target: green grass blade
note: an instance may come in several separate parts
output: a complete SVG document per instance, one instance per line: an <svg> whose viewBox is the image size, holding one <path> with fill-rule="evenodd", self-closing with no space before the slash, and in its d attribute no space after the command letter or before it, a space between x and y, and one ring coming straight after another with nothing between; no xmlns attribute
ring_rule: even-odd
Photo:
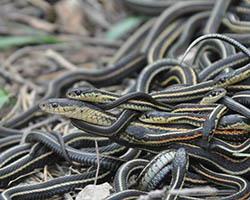
<svg viewBox="0 0 250 200"><path fill-rule="evenodd" d="M104 37L105 39L110 40L115 40L122 36L122 35L133 27L134 27L138 25L147 19L148 19L148 17L142 16L133 16L131 17L125 18L125 19L113 26L111 28L106 34Z"/></svg>
<svg viewBox="0 0 250 200"><path fill-rule="evenodd" d="M0 110L4 104L9 100L9 95L7 91L0 89Z"/></svg>
<svg viewBox="0 0 250 200"><path fill-rule="evenodd" d="M58 40L55 37L46 35L35 35L33 36L4 36L0 37L0 49L8 48L10 47L26 45L35 44L52 43L57 43L62 42L64 41Z"/></svg>

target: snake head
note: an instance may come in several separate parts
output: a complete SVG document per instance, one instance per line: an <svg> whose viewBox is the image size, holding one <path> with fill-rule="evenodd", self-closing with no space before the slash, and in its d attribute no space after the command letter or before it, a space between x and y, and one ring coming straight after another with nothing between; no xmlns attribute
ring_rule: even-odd
<svg viewBox="0 0 250 200"><path fill-rule="evenodd" d="M188 164L188 155L185 149L184 148L180 148L176 151L173 161L173 168L181 168L185 170L187 170Z"/></svg>
<svg viewBox="0 0 250 200"><path fill-rule="evenodd" d="M214 85L217 85L223 87L221 86L226 86L231 83L232 79L234 79L236 73L234 72L236 71L232 71L229 73L224 73L220 74L214 78L213 83L214 81Z"/></svg>
<svg viewBox="0 0 250 200"><path fill-rule="evenodd" d="M86 101L98 103L103 103L103 97L105 96L105 92L100 90L96 88L75 88L68 90L68 92L66 94L67 97L71 99L83 100Z"/></svg>
<svg viewBox="0 0 250 200"><path fill-rule="evenodd" d="M87 94L95 92L96 89L94 88L71 88L73 89L69 89L66 94L67 97L73 99L78 99L82 97L82 98Z"/></svg>
<svg viewBox="0 0 250 200"><path fill-rule="evenodd" d="M214 89L207 93L209 94L206 95L213 97L220 96L221 95L225 95L227 91L223 88L216 88Z"/></svg>
<svg viewBox="0 0 250 200"><path fill-rule="evenodd" d="M66 95L69 99L70 98L74 99L76 97L81 96L82 92L82 91L77 88L75 88L70 90L66 93Z"/></svg>
<svg viewBox="0 0 250 200"><path fill-rule="evenodd" d="M210 104L214 103L218 101L226 95L227 91L223 88L216 88L212 90L207 93L200 102L200 104Z"/></svg>
<svg viewBox="0 0 250 200"><path fill-rule="evenodd" d="M77 108L75 107L83 106L85 105L81 102L64 98L53 98L44 101L39 104L40 109L44 111L49 113L65 115L70 112L74 111Z"/></svg>
<svg viewBox="0 0 250 200"><path fill-rule="evenodd" d="M143 113L139 118L140 121L148 123L165 123L167 121L167 117L165 116L166 114L165 112L155 111L150 111Z"/></svg>

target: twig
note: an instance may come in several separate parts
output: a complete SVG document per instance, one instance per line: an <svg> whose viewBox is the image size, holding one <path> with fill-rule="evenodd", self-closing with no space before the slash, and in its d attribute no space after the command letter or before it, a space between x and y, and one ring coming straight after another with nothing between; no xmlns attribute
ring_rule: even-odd
<svg viewBox="0 0 250 200"><path fill-rule="evenodd" d="M52 174L48 171L48 167L47 163L44 167L43 173L44 175L44 181L48 181L48 177L50 177L50 179L54 179L53 178Z"/></svg>
<svg viewBox="0 0 250 200"><path fill-rule="evenodd" d="M24 174L22 175L18 175L20 176L12 180L7 184L10 185L15 182L21 179L23 179L23 178L37 173L39 171L36 169L32 171Z"/></svg>
<svg viewBox="0 0 250 200"><path fill-rule="evenodd" d="M63 56L51 49L50 49L46 51L45 54L48 57L54 60L60 64L60 65L66 69L73 70L77 70L77 66L76 66L68 61L69 60L66 60Z"/></svg>
<svg viewBox="0 0 250 200"><path fill-rule="evenodd" d="M27 88L28 88L26 84L22 89L21 87L20 93L22 94L22 98L23 97L21 102L23 110L27 110L28 109L27 100Z"/></svg>
<svg viewBox="0 0 250 200"><path fill-rule="evenodd" d="M53 129L53 131L57 131L61 128L69 123L68 121L64 121L56 125Z"/></svg>
<svg viewBox="0 0 250 200"><path fill-rule="evenodd" d="M161 198L165 196L166 194L166 190L167 192L168 187L163 187L162 189L158 190L151 191L146 195L141 195L138 200L151 200L155 198Z"/></svg>
<svg viewBox="0 0 250 200"><path fill-rule="evenodd" d="M55 121L61 117L58 116L51 116L53 117L46 118L46 119L39 122L35 124L30 126L22 131L27 132L28 132L34 129L36 129L46 124L48 124L54 121Z"/></svg>
<svg viewBox="0 0 250 200"><path fill-rule="evenodd" d="M64 174L65 174L65 172L61 166L59 164L55 163L56 167L59 171L58 174L61 174L59 173ZM71 175L70 173L69 175Z"/></svg>
<svg viewBox="0 0 250 200"><path fill-rule="evenodd" d="M30 16L15 12L16 13L13 12L9 13L5 13L6 17L11 20L21 22L29 25L37 29L39 29L49 33L53 33L58 27L56 25L43 20Z"/></svg>
<svg viewBox="0 0 250 200"><path fill-rule="evenodd" d="M66 135L68 133L70 125L70 121L66 121L67 123L64 128L63 133L63 135Z"/></svg>
<svg viewBox="0 0 250 200"><path fill-rule="evenodd" d="M83 37L76 37L76 36L73 38L74 42L69 43L53 44L45 44L34 46L23 47L23 48L17 50L13 53L2 63L2 67L6 67L6 65L10 65L20 58L28 54L30 54L34 52L35 51L43 51L49 49L53 49L54 51L59 50L63 50L75 48L77 47L82 48L83 44L87 45L98 45L98 47L103 46L108 46L118 48L123 43L120 41L110 41L99 38ZM75 41L76 39L77 41L76 43Z"/></svg>
<svg viewBox="0 0 250 200"><path fill-rule="evenodd" d="M35 91L37 90L32 90L28 96L28 103L29 107L33 106L35 103L35 97L37 92Z"/></svg>
<svg viewBox="0 0 250 200"><path fill-rule="evenodd" d="M209 195L214 194L218 194L218 190L215 188L209 186L205 186L203 187L187 188L172 190L166 192L170 194L186 195L197 194L197 195L200 194L207 194L205 195L211 194Z"/></svg>
<svg viewBox="0 0 250 200"><path fill-rule="evenodd" d="M40 93L43 92L43 88L40 87L31 82L32 81L26 80L12 67L11 63L9 63L6 59L3 63L2 68L0 68L0 74L1 74L14 82L21 84L25 84L29 86L31 88L36 90ZM10 72L5 69L7 66L11 72Z"/></svg>
<svg viewBox="0 0 250 200"><path fill-rule="evenodd" d="M97 164L96 175L95 176L94 185L98 184L97 183L98 176L100 167L100 163L99 152L98 144L97 140L95 140L96 154L97 160Z"/></svg>
<svg viewBox="0 0 250 200"><path fill-rule="evenodd" d="M204 187L187 188L181 189L171 190L170 191L168 187L163 187L163 188L159 190L155 190L150 192L146 195L141 195L139 199L140 200L151 200L157 198L161 198L165 196L167 195L165 194L182 195L188 195L197 196L210 195L216 195L221 192L215 188L208 186L206 186ZM221 191L222 193L224 192L222 191Z"/></svg>
<svg viewBox="0 0 250 200"><path fill-rule="evenodd" d="M44 176L44 181L48 181L48 165L45 165L44 168L43 172Z"/></svg>

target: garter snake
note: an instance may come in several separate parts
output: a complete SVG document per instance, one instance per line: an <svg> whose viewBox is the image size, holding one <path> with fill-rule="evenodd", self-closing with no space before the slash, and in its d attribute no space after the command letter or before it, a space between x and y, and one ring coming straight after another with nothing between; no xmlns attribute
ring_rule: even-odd
<svg viewBox="0 0 250 200"><path fill-rule="evenodd" d="M130 112L129 110L124 111L119 117L108 113L97 108L92 104L89 108L87 103L83 103L92 111L85 113L80 111L84 107L79 107L72 105L73 100L65 99L59 99L58 102L56 98L46 102L41 107L42 109L48 112L60 114L72 118L71 121L74 125L83 130L97 135L109 137L115 139L116 142L127 143L127 142L135 144L144 146L151 145L159 148L165 146L174 141L182 141L196 139L200 138L202 135L202 128L197 128L193 129L192 127L175 124L167 127L165 126L141 123L142 122L133 121L128 124L129 121L139 113ZM240 139L238 136L242 134L247 138L247 131L245 130L237 131L239 130L226 130L215 130L215 135L224 137L222 136L234 137ZM97 120L88 120L94 117L96 113L104 118ZM68 107L69 113L65 112L64 106ZM79 118L79 116L88 114L87 120L84 116ZM109 121L112 125L107 125L106 121ZM53 104L57 104L56 108L53 108ZM217 105L213 106L212 112ZM141 131L145 134L140 134ZM223 110L225 108L220 106ZM104 114L100 114L101 111ZM102 124L105 127L101 127ZM89 124L92 123L93 125Z"/></svg>
<svg viewBox="0 0 250 200"><path fill-rule="evenodd" d="M198 127L202 126L206 119L206 115L202 114L192 113L171 113L155 111L156 112L147 112L139 117L139 120L146 123L153 124L189 124ZM222 130L239 129L237 130L244 129L248 130L250 129L250 125L246 117L243 116L238 114L229 114L221 117L217 128L218 130Z"/></svg>
<svg viewBox="0 0 250 200"><path fill-rule="evenodd" d="M22 139L22 135L13 135L15 136L11 136L5 137L0 139L0 148L1 150L7 147L10 147L19 143L20 143L21 139Z"/></svg>
<svg viewBox="0 0 250 200"><path fill-rule="evenodd" d="M166 103L177 102L190 101L190 100L202 98L206 93L213 89L218 88L226 88L230 85L237 83L243 80L248 78L250 75L250 66L249 64L242 67L240 68L231 73L222 74L218 76L213 80L203 81L205 82L198 83L194 85L183 87L179 89L175 89L151 93L152 97L159 101Z"/></svg>
<svg viewBox="0 0 250 200"><path fill-rule="evenodd" d="M181 33L184 27L184 19L178 19L168 26L157 38L152 45L148 53L148 55L147 59L149 64L153 63L158 60L162 59L167 52L169 48L169 47L176 39Z"/></svg>
<svg viewBox="0 0 250 200"><path fill-rule="evenodd" d="M156 101L149 95L145 93L139 92L135 92L129 93L126 95L120 95L113 93L101 90L94 88L73 88L75 89L70 89L66 94L68 98L73 99L86 101L100 104L102 104L98 106L106 110L111 109L116 107L141 111L153 110L157 109L158 110L165 110L169 111L172 107L171 105L166 104Z"/></svg>
<svg viewBox="0 0 250 200"><path fill-rule="evenodd" d="M13 163L8 164L0 169L0 177L1 187L8 185L10 181L16 179L21 174L25 174L31 171L35 168L42 166L44 162L51 161L55 161L55 159L51 160L53 153L52 149L60 155L63 155L59 144L54 136L50 133L44 134L44 132L38 131L33 131L32 135L29 135L27 139L31 141L37 141L41 142L45 144L45 146L39 146L36 151L31 154L27 154L27 148L22 146L17 146L12 148L12 149L2 153L2 162L7 163L9 159L16 157L18 153L25 154ZM66 149L68 152L68 154L73 161L87 163L97 162L96 161L95 147L91 153L87 147L92 145L93 148L95 145L94 141L96 140L100 144L100 148L102 148L102 145L107 145L111 142L105 138L91 136L85 133L74 133L64 137L65 144L67 145ZM119 162L124 162L121 160L132 159L127 154L127 158L121 155L120 161L119 158L112 157L111 154L115 155L118 151L123 152L127 148L121 147L116 148L110 148L106 149L105 155L100 154L100 161L104 168L111 166L111 168L119 166L115 160ZM104 159L109 158L116 159L109 163L110 162ZM83 146L86 148L81 150L75 149L80 147ZM103 156L104 160L101 158ZM70 148L70 150L67 149Z"/></svg>
<svg viewBox="0 0 250 200"><path fill-rule="evenodd" d="M199 103L202 104L210 104L218 102L218 101L226 95L227 91L223 88L218 88L214 89L208 92L202 99Z"/></svg>
<svg viewBox="0 0 250 200"><path fill-rule="evenodd" d="M211 65L217 60L223 60L228 57L235 54L235 48L227 43L224 42L219 40L205 40L207 41L203 41L198 47L196 52L198 52L194 55L193 64L194 65L198 67L199 66L200 71L204 69L210 68Z"/></svg>
<svg viewBox="0 0 250 200"><path fill-rule="evenodd" d="M232 98L234 100L246 106L249 106L250 104L250 91L241 91L243 92L238 92L233 95Z"/></svg>
<svg viewBox="0 0 250 200"><path fill-rule="evenodd" d="M198 13L191 16L187 20L187 21L184 26L185 26L183 31L182 33L177 40L172 46L167 53L168 56L172 58L176 58L180 53L184 51L185 47L187 47L190 42L195 34L199 29L203 27L209 15L210 15L210 11L204 11L202 12L198 12Z"/></svg>
<svg viewBox="0 0 250 200"><path fill-rule="evenodd" d="M150 86L152 85L152 81L160 74L161 75L166 72L168 72L166 80L163 81L166 82L171 82L171 79L173 79L173 77L177 77L176 82L182 85L195 85L197 82L197 77L195 72L192 68L180 63L178 60L174 59L160 59L162 60L158 60L155 62L146 66L141 72L138 77L136 85L136 91L144 92L149 93L150 91Z"/></svg>
<svg viewBox="0 0 250 200"><path fill-rule="evenodd" d="M118 192L107 199L135 199L147 192L128 189L128 178L131 174L140 170L149 162L152 168L148 171L159 167L164 158L149 161L140 159L136 160L131 160L141 153L130 147L135 147L154 154L164 151L179 152L173 160L175 167L169 165L160 167L153 177L146 177L154 183L143 187L150 190L155 188L162 178L172 169L173 178L170 185L172 189L181 188L184 182L188 180L194 183L214 182L236 188L237 192L227 197L229 199L243 199L249 196L249 182L241 176L248 176L250 172L250 162L249 158L240 159L233 155L236 152L248 152L250 144L249 139L249 96L248 92L235 94L235 91L248 90L250 73L249 58L241 53L224 58L234 53L233 48L229 49L221 42L205 42L201 49L218 49L218 53L230 50L225 54L218 55L221 59L213 63L214 59L210 59L210 54L206 52L196 57L203 66L210 65L197 74L194 69L176 60L162 59L165 55L176 54L183 43L179 43L179 47L173 51L173 41L182 37L187 17L194 13L198 13L196 17L189 22L190 27L198 27L195 32L200 32L206 19L210 15L204 32L216 32L221 23L231 31L249 30L233 11L235 5L225 1L205 1L179 2L175 4L171 2L159 2L128 0L126 2L131 6L145 12L157 13L164 8L168 7L158 18L146 23L118 53L110 62L114 65L98 72L77 71L64 74L51 82L43 99L39 104L42 110L70 118L72 124L83 130L101 137L91 136L87 134L83 136L84 141L77 135L64 137L65 149L71 159L75 162L97 166L97 158L93 147L95 140L99 140L100 160L100 172L97 177L100 181L112 175L107 169L113 172L119 168L116 179L116 188ZM42 166L57 155L62 156L62 150L56 138L50 133L38 131L32 131L26 138L27 142L35 143L35 151L28 153L31 145L27 144L15 146L2 153L0 174L1 186L5 186L19 176L27 173L33 169ZM37 199L63 193L77 187L81 187L94 180L95 170L84 174L59 178L40 184L32 186L19 186L8 189L2 193L0 199ZM85 91L91 103L86 103L87 99L81 101L72 99L49 99L58 96L62 89L70 87L75 81L86 80L98 87L113 85L133 73L140 71L137 81L137 93L130 93L126 95L118 95L95 89ZM6 138L0 139L0 146L4 148L11 146L20 141L23 132L11 128L21 127L39 108L37 104L22 115L7 122L0 129L2 136L13 135ZM155 110L166 111L167 124L157 124L143 121L147 115L146 111L154 112L155 118L164 116ZM222 87L228 90L227 96L211 101L214 90ZM199 174L196 178L186 171L187 165L187 156L194 162L199 163L192 168ZM250 54L247 49L217 34L205 36L196 42L210 37L223 39L237 45L248 57ZM119 116L104 110L118 107L124 109ZM203 140L209 140L211 149L201 148ZM193 26L198 17L204 19L203 25ZM196 199L192 197L178 195L179 199ZM208 100L203 98L208 91L212 91ZM224 73L218 74L229 67L234 70ZM169 194L166 199L177 198L177 195ZM230 113L224 116L226 108L231 112L237 112L241 114ZM75 148L81 147L80 143L84 143L82 151ZM218 12L219 6L223 6L223 12ZM70 92L79 93L79 89L75 89ZM208 12L214 5L214 12ZM89 142L93 146L85 148ZM244 2L236 3L243 7ZM110 143L111 139L119 144ZM133 50L129 57L125 56ZM157 69L157 65L165 65ZM207 11L201 15L200 11ZM245 10L245 17L249 19ZM219 21L212 21L216 17ZM147 67L147 58L150 63ZM97 101L105 96L104 100ZM207 182L203 179L198 176L206 178ZM157 90L164 88L163 92ZM210 137L213 133L215 137ZM100 96L95 95L99 92Z"/></svg>
<svg viewBox="0 0 250 200"><path fill-rule="evenodd" d="M208 20L203 32L205 34L209 33L213 33L218 32L220 24L226 11L231 3L231 0L221 0L223 1L218 1L216 2Z"/></svg>
<svg viewBox="0 0 250 200"><path fill-rule="evenodd" d="M203 176L216 184L228 185L226 186L231 187L233 186L239 190L236 193L226 197L225 198L221 197L220 199L242 199L242 200L249 196L250 192L249 187L250 184L249 181L244 178L238 176L221 173L217 173L213 171L208 169L201 164L200 164L193 166L195 170Z"/></svg>
<svg viewBox="0 0 250 200"><path fill-rule="evenodd" d="M247 64L247 63L249 59L246 55L240 52L223 59L217 61L213 63L208 67L204 68L199 74L199 80L201 81L205 81L213 78L217 75L224 69L228 68L229 67L233 68L237 68L240 66Z"/></svg>
<svg viewBox="0 0 250 200"><path fill-rule="evenodd" d="M165 150L167 151L164 151L155 156L144 168L140 173L138 177L139 185L139 189L148 191L148 187L151 187L152 181L155 176L162 170L162 168L171 163L174 158L175 152L174 152L170 150Z"/></svg>
<svg viewBox="0 0 250 200"><path fill-rule="evenodd" d="M134 159L132 160L127 162L120 166L120 167L117 171L114 180L115 191L118 192L126 190L129 188L128 184L130 176L139 172L147 165L149 161L144 159Z"/></svg>
<svg viewBox="0 0 250 200"><path fill-rule="evenodd" d="M180 2L176 4L175 4L162 12L160 16L157 20L146 38L144 43L141 49L142 52L147 52L151 48L152 44L155 39L171 22L180 17L188 14L211 9L214 4L214 1L195 1L193 2Z"/></svg>
<svg viewBox="0 0 250 200"><path fill-rule="evenodd" d="M246 55L249 57L250 57L250 52L244 45L237 41L232 38L226 36L221 34L215 33L210 33L212 34L207 34L203 36L200 36L200 37L193 41L187 49L183 56L182 61L183 61L190 50L198 43L204 40L209 39L219 39L224 41L232 45L240 50Z"/></svg>
<svg viewBox="0 0 250 200"><path fill-rule="evenodd" d="M211 142L211 149L213 149L215 151L220 152L227 155L231 156L231 155L236 153L247 152L250 146L250 140L249 138L242 143L238 144L231 144L230 142L226 142L217 138L213 138Z"/></svg>
<svg viewBox="0 0 250 200"><path fill-rule="evenodd" d="M131 99L125 104L120 105L122 101L123 102L128 100L133 97L133 93L128 95L122 96L112 93L96 89L80 88L76 88L72 89L67 92L67 97L72 99L76 99L98 103L106 104L107 103L112 105L100 106L104 109L109 109L119 105L120 107L131 109L140 110L158 109L163 110L170 110L171 106L157 101L150 96L146 94L149 90L151 84L151 80L153 80L157 74L161 74L166 71L167 72L166 75L168 77L166 80L163 78L162 86L166 85L167 83L172 81L173 79L177 81L177 83L185 85L193 85L197 83L196 75L194 71L191 67L183 66L179 66L179 61L172 59L162 59L150 65L143 69L138 78L136 89L140 95L140 100L135 100ZM149 102L141 101L144 99Z"/></svg>
<svg viewBox="0 0 250 200"><path fill-rule="evenodd" d="M96 178L96 172L97 171L93 170L90 172L85 172L85 173L68 176L65 176L57 178L47 181L43 183L36 184L23 186L24 185L20 186L13 187L2 192L1 197L0 197L2 200L21 199L43 199L47 197L53 196L53 195L65 193L72 190L74 188L85 186L91 183L93 183ZM97 177L98 181L104 182L107 178L111 176L111 172L110 171L106 171L101 169Z"/></svg>
<svg viewBox="0 0 250 200"><path fill-rule="evenodd" d="M233 175L245 175L249 174L250 167L249 166L250 159L249 158L241 159L243 160L234 159L218 152L212 151L207 151L197 145L185 143L175 143L169 145L169 149L172 149L185 148L186 152L188 153L189 157L198 161L204 165L210 165L214 167L212 168L221 172Z"/></svg>
<svg viewBox="0 0 250 200"><path fill-rule="evenodd" d="M39 184L35 185L21 186L14 187L6 190L1 195L1 199L7 200L8 199L18 199L22 198L26 199L43 198L58 194L64 193L71 190L74 188L89 184L94 181L96 172L92 171L81 174L68 176L58 178ZM32 162L42 162L38 159L43 159L53 152L46 153L47 149L43 154L34 155L33 160L29 162L25 163L22 158L16 162L20 162L21 166L24 165L21 170L20 168L15 169L10 166L6 166L2 171L6 170L7 174L5 176L1 176L1 178L4 182L1 183L9 183L4 181L9 175L10 178L14 174L18 175L24 168L30 169ZM75 146L79 146L79 142L89 144L86 140L92 141L96 139L100 141L100 145L107 143L107 140L104 138L98 138L82 133L75 133L64 137L67 142L65 143ZM106 171L101 169L97 178L99 180L104 180L111 175L111 171ZM55 143L49 148L58 148L58 151L60 151L59 145L53 136L54 135L50 135L49 140L44 140L45 143L50 146L49 141ZM40 135L40 139L45 137L45 135L38 131L37 132L33 132L36 136ZM88 163L92 159L83 156L84 162ZM79 161L80 156L74 155L73 157ZM111 155L117 150L110 149ZM105 168L106 165L101 158L101 167L103 163ZM12 150L14 151L21 150L16 147ZM9 167L14 172L8 172ZM13 156L15 154L13 151ZM40 166L36 164L35 166ZM131 158L126 159L132 159Z"/></svg>
<svg viewBox="0 0 250 200"><path fill-rule="evenodd" d="M172 163L172 176L171 181L169 187L169 194L166 195L166 197L164 197L164 200L172 200L177 199L178 195L174 194L171 194L172 191L177 189L181 189L183 187L184 183L184 181L189 164L188 155L185 150L184 148L179 148L175 153Z"/></svg>

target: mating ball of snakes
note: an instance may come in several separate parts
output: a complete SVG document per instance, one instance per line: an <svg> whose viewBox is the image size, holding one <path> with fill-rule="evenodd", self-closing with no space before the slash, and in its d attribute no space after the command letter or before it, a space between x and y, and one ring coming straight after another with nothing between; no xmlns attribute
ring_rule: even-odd
<svg viewBox="0 0 250 200"><path fill-rule="evenodd" d="M188 1L181 0L151 1L124 0L123 3L131 12L148 16L129 36L112 58L106 67L98 70L89 70L79 69L62 73L49 81L43 97L27 110L1 124L0 129L0 172L1 200L20 199L43 199L59 196L94 183L99 184L108 182L113 188L106 200L133 199L189 200L200 199L250 199L250 109L250 2L246 0L237 1L227 0L202 0ZM72 167L88 169L80 173L68 174L34 184L17 185L16 180L24 179L36 169L62 162ZM69 120L69 131L63 135L56 131L37 128L24 131L37 113L47 116L60 116ZM116 92L104 89L116 85L126 85L123 91ZM87 85L76 85L85 80ZM55 122L50 125L56 126Z"/></svg>

